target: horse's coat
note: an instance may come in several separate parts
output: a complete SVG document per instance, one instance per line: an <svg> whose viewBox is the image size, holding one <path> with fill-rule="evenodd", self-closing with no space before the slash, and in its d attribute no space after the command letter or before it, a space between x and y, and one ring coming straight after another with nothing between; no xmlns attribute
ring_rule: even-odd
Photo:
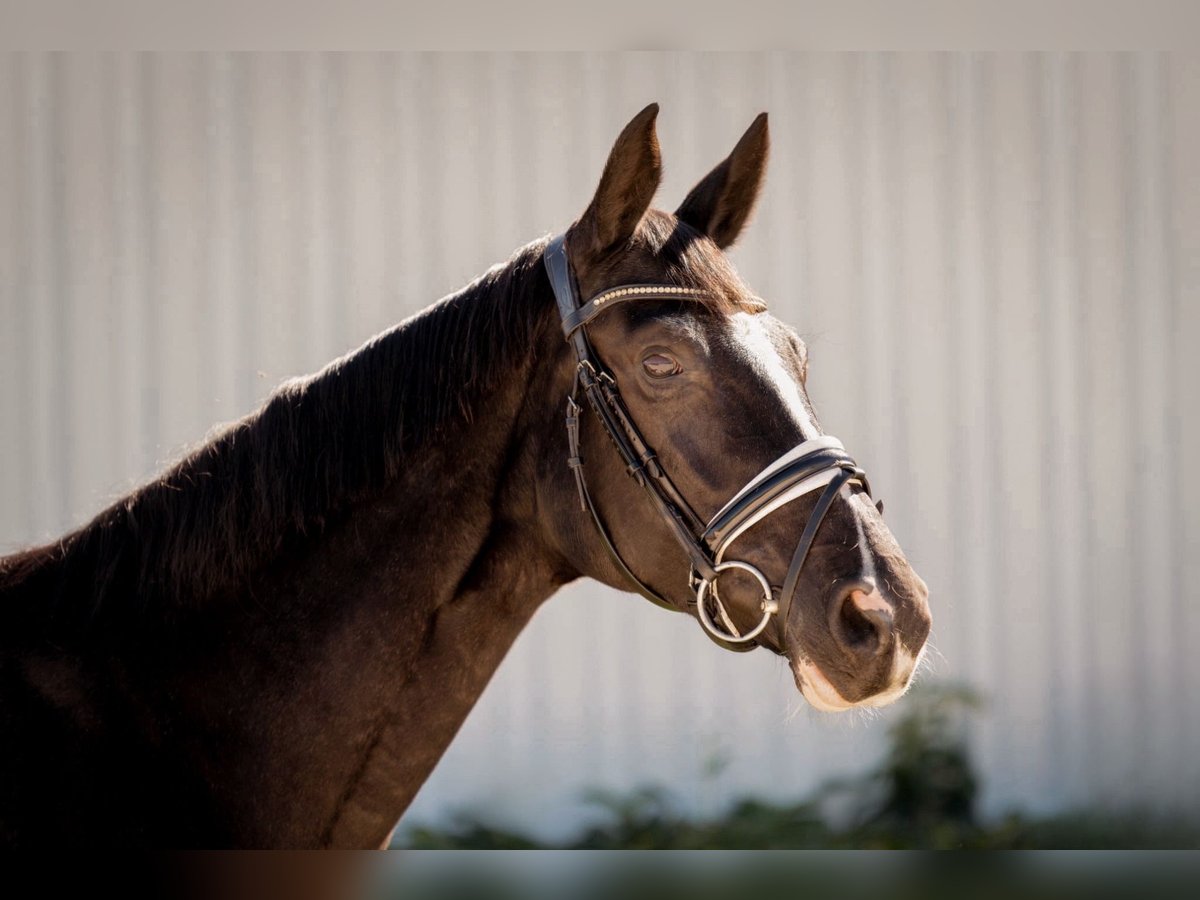
<svg viewBox="0 0 1200 900"><path fill-rule="evenodd" d="M312 376L283 386L265 405L71 535L0 561L0 842L16 845L59 843L177 846L379 846L450 742L509 647L540 603L564 583L585 575L625 588L580 511L565 459L561 406L573 375L536 241L465 288ZM711 515L739 484L816 424L804 389L805 349L794 333L765 314L720 253L742 230L761 183L767 145L765 116L689 196L677 216L648 209L661 171L652 106L634 118L617 140L593 201L567 237L582 289L642 280L703 288L714 297L705 303L648 304L610 313L592 330L597 348L617 375L632 410L698 512ZM798 639L769 628L759 642L788 658L803 690L820 705L857 704L901 692L930 627L924 589L870 503L847 490L823 526L812 572L805 575ZM631 568L683 609L688 593L682 556L590 426L582 432L595 495ZM807 510L798 509L755 526L746 558L777 579ZM679 372L663 379L646 374L647 354L677 362ZM737 603L745 588L731 577L727 592L736 621L755 617ZM746 348L767 341L770 359L753 358ZM754 343L746 340L745 316L754 315Z"/></svg>

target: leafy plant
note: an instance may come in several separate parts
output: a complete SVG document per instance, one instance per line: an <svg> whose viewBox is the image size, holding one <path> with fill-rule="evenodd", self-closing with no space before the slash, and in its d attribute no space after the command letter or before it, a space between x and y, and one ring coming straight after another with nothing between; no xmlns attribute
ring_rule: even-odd
<svg viewBox="0 0 1200 900"><path fill-rule="evenodd" d="M976 806L980 783L973 767L966 734L967 722L983 706L977 694L961 685L930 685L909 693L904 714L889 730L887 750L877 767L861 775L827 782L809 798L780 805L749 797L736 801L721 816L691 819L680 812L666 789L656 786L638 788L626 794L595 790L586 793L585 801L603 812L600 821L560 844L546 844L522 833L491 826L481 819L461 814L447 829L417 826L402 834L401 845L414 849L524 849L557 847L569 849L978 848L1200 848L1200 828L1195 821L1175 822L1144 815L1113 816L1083 810L1038 820L1015 813L995 822L980 822ZM830 815L829 809L844 810L841 816Z"/></svg>

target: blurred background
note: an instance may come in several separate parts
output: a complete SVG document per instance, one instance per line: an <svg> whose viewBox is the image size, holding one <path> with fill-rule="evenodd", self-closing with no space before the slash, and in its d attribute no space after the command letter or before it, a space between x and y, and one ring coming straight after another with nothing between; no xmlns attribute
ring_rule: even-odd
<svg viewBox="0 0 1200 900"><path fill-rule="evenodd" d="M1088 809L1200 818L1200 429L1195 398L1200 359L1200 57L1150 54L958 55L624 53L553 55L507 53L360 55L5 55L0 58L0 553L58 536L202 441L215 424L252 411L283 378L311 371L464 283L521 244L567 226L588 202L612 141L631 115L656 99L666 174L658 205L670 209L730 149L758 111L769 110L773 155L760 211L732 256L741 274L811 345L810 390L826 430L839 436L868 470L894 532L931 589L935 645L922 681L969 686L983 701L965 725L981 817ZM660 786L681 816L713 817L744 796L786 803L876 764L907 701L881 713L826 716L808 711L779 659L721 652L688 620L587 581L548 601L516 645L403 822L440 827L464 813L553 841L595 816L582 793Z"/></svg>

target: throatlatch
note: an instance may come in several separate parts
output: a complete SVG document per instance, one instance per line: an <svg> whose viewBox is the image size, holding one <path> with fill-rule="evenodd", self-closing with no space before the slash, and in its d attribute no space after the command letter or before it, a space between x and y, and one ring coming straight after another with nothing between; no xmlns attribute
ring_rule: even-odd
<svg viewBox="0 0 1200 900"><path fill-rule="evenodd" d="M819 527L837 494L846 483L856 482L871 494L866 475L835 437L825 435L799 444L765 467L707 522L700 519L676 487L632 419L615 382L587 339L586 326L593 318L616 303L645 299L695 299L705 296L704 290L664 284L633 284L608 288L581 305L565 247L565 234L551 240L543 256L558 306L564 334L575 350L577 361L574 383L567 401L568 466L574 474L582 511L589 512L614 564L644 597L659 606L676 611L683 611L650 588L629 569L617 550L591 498L580 453L581 409L577 396L582 393L625 464L627 472L645 491L689 559L693 607L706 634L724 648L741 652L755 648L754 642L776 614L785 630L798 581ZM788 503L818 490L822 491L796 547L777 601L769 581L759 569L743 560L724 560L729 547L748 529ZM723 571L743 570L757 581L764 595L759 606L762 616L754 628L742 635L735 627L719 596L717 582Z"/></svg>

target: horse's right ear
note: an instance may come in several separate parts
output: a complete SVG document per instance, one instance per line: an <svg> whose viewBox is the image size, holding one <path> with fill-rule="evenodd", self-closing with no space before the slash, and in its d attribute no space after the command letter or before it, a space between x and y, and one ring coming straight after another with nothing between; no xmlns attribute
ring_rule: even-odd
<svg viewBox="0 0 1200 900"><path fill-rule="evenodd" d="M711 238L720 248L725 249L735 241L753 210L764 178L769 148L766 112L759 114L728 157L724 160L693 188L676 212L677 217Z"/></svg>
<svg viewBox="0 0 1200 900"><path fill-rule="evenodd" d="M655 126L659 105L652 103L636 115L624 128L612 148L595 195L576 226L580 241L576 248L595 255L604 255L629 239L649 206L661 180L662 173L661 156Z"/></svg>

